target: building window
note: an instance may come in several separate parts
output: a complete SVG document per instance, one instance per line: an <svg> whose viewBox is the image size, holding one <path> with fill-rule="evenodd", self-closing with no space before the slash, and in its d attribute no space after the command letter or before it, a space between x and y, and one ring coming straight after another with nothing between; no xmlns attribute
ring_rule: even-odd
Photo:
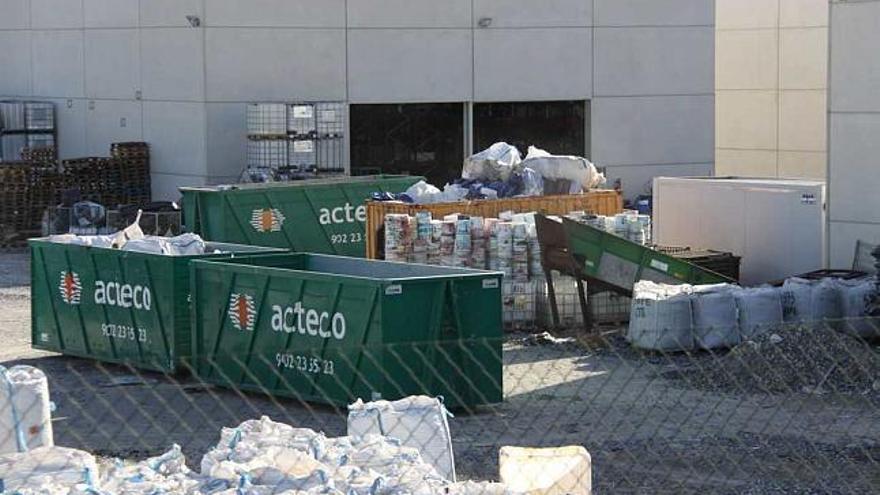
<svg viewBox="0 0 880 495"><path fill-rule="evenodd" d="M354 176L376 173L407 174L426 176L431 183L441 186L460 177L464 153L464 105L460 103L443 103L439 104L354 104L350 106L351 171Z"/></svg>
<svg viewBox="0 0 880 495"><path fill-rule="evenodd" d="M590 152L586 136L589 120L589 102L584 100L574 101L528 102L476 103L473 107L473 119L474 151L480 151L499 141L505 141L516 146L524 156L531 144L554 154L583 156L589 158Z"/></svg>

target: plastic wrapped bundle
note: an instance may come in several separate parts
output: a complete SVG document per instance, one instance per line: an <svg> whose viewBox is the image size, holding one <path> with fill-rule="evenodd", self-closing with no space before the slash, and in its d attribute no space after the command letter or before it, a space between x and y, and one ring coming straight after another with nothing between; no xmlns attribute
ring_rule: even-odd
<svg viewBox="0 0 880 495"><path fill-rule="evenodd" d="M456 221L452 220L443 220L441 224L440 249L440 264L444 266L454 266L455 238L456 240Z"/></svg>
<svg viewBox="0 0 880 495"><path fill-rule="evenodd" d="M479 217L472 217L471 222L471 242L472 242L470 267L478 269L485 269L487 266L487 238L485 228L485 222L483 218Z"/></svg>
<svg viewBox="0 0 880 495"><path fill-rule="evenodd" d="M514 243L513 234L514 236L514 224L511 222L500 222L496 224L495 233L497 264L497 270L504 272L505 277L512 277L513 273Z"/></svg>
<svg viewBox="0 0 880 495"><path fill-rule="evenodd" d="M469 266L471 255L472 242L471 235L471 220L468 218L463 218L456 221L456 229L454 243L453 262L453 266L460 267L464 267Z"/></svg>
<svg viewBox="0 0 880 495"><path fill-rule="evenodd" d="M812 285L812 295L811 299L812 317L812 321L833 320L837 320L843 317L843 311L839 283L832 279L824 279Z"/></svg>
<svg viewBox="0 0 880 495"><path fill-rule="evenodd" d="M533 281L515 281L505 280L502 285L502 317L505 327L511 329L519 329L532 327L536 321L537 313L536 309L537 299L536 283Z"/></svg>
<svg viewBox="0 0 880 495"><path fill-rule="evenodd" d="M413 240L412 223L411 217L405 214L388 214L385 218L385 257L386 261L405 262L409 260L411 253Z"/></svg>
<svg viewBox="0 0 880 495"><path fill-rule="evenodd" d="M502 482L511 492L532 495L590 495L592 491L592 479L591 458L588 452L581 446L574 446L542 449L505 446L501 448L499 469Z"/></svg>
<svg viewBox="0 0 880 495"><path fill-rule="evenodd" d="M441 261L441 249L440 245L443 227L443 222L438 220L431 220L431 234L426 247L427 258L426 262L431 265L439 265Z"/></svg>
<svg viewBox="0 0 880 495"><path fill-rule="evenodd" d="M524 282L528 280L529 276L529 244L527 232L527 224L523 222L518 222L513 224L512 247L512 255L511 272L513 280L519 282Z"/></svg>
<svg viewBox="0 0 880 495"><path fill-rule="evenodd" d="M482 180L490 182L498 181L506 182L522 161L521 154L517 148L504 142L499 142L465 160L462 175L463 179Z"/></svg>
<svg viewBox="0 0 880 495"><path fill-rule="evenodd" d="M543 268L541 246L537 234L537 230L535 224L530 224L527 231L529 260L529 273L532 278L544 277L544 272Z"/></svg>

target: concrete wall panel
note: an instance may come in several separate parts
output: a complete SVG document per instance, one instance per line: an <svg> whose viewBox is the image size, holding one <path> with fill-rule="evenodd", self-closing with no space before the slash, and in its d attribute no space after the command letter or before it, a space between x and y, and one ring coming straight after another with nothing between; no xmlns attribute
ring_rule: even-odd
<svg viewBox="0 0 880 495"><path fill-rule="evenodd" d="M87 101L83 99L53 99L56 115L56 144L60 159L88 156L88 150L86 133L87 127Z"/></svg>
<svg viewBox="0 0 880 495"><path fill-rule="evenodd" d="M779 62L778 57L779 47L777 30L726 30L716 32L715 73L715 85L718 90L733 89L760 89L771 90L777 87L779 76Z"/></svg>
<svg viewBox="0 0 880 495"><path fill-rule="evenodd" d="M214 27L222 26L241 27L309 27L340 28L345 27L345 0L209 0L205 2L207 26Z"/></svg>
<svg viewBox="0 0 880 495"><path fill-rule="evenodd" d="M111 142L143 141L142 124L142 103L135 101L98 100L89 100L87 104L86 118L87 128L87 147L89 155L100 156L108 156Z"/></svg>
<svg viewBox="0 0 880 495"><path fill-rule="evenodd" d="M32 40L33 60L33 95L41 97L56 97L81 98L85 97L84 78L84 35L82 31L76 30L34 31Z"/></svg>
<svg viewBox="0 0 880 495"><path fill-rule="evenodd" d="M880 195L877 188L880 181L880 142L877 138L880 133L880 114L832 114L830 124L830 137L832 145L830 149L830 195L831 199L830 214L832 220L880 223Z"/></svg>
<svg viewBox="0 0 880 495"><path fill-rule="evenodd" d="M246 165L246 133L245 106L237 103L208 103L206 107L207 121L207 147L208 175L215 176L232 176L239 177Z"/></svg>
<svg viewBox="0 0 880 495"><path fill-rule="evenodd" d="M473 4L475 24L480 18L491 18L491 27L496 28L525 27L592 27L593 0L543 0L539 2L532 0L474 0Z"/></svg>
<svg viewBox="0 0 880 495"><path fill-rule="evenodd" d="M82 28L84 23L83 0L31 0L31 29L59 29Z"/></svg>
<svg viewBox="0 0 880 495"><path fill-rule="evenodd" d="M85 37L86 84L86 95L91 98L108 98L133 99L140 88L140 51L138 29L102 29L100 30L86 30Z"/></svg>
<svg viewBox="0 0 880 495"><path fill-rule="evenodd" d="M645 97L599 98L592 101L592 145L594 162L602 165L701 163L712 163L714 159L714 145L712 133L713 98L709 96L678 96L674 97Z"/></svg>
<svg viewBox="0 0 880 495"><path fill-rule="evenodd" d="M205 105L197 103L163 102L143 102L144 125L143 131L144 139L151 144L151 159L154 164L152 170L157 173L165 173L191 175L207 175L206 144L206 118Z"/></svg>
<svg viewBox="0 0 880 495"><path fill-rule="evenodd" d="M376 102L426 102L463 101L471 98L472 88L471 31L439 29L433 30L372 29L350 31L348 37L349 68L348 73L349 96L353 103Z"/></svg>
<svg viewBox="0 0 880 495"><path fill-rule="evenodd" d="M336 100L345 98L345 34L343 30L303 29L270 29L232 28L220 29L208 28L206 34L207 100L212 101L321 100Z"/></svg>
<svg viewBox="0 0 880 495"><path fill-rule="evenodd" d="M589 28L570 28L566 29L499 29L479 30L475 32L474 77L475 97L477 101L538 100L589 99L592 95L592 34Z"/></svg>
<svg viewBox="0 0 880 495"><path fill-rule="evenodd" d="M877 48L880 44L880 2L863 2L834 7L831 21L833 26L830 34L832 69L829 92L832 111L880 111L880 99L876 96L880 90L880 58L876 57Z"/></svg>
<svg viewBox="0 0 880 495"><path fill-rule="evenodd" d="M185 16L189 15L199 16L204 26L205 19L202 0L140 0L140 27L189 27L190 25Z"/></svg>
<svg viewBox="0 0 880 495"><path fill-rule="evenodd" d="M0 0L0 11L4 15L0 15L0 29L25 29L29 28L30 22L30 0Z"/></svg>
<svg viewBox="0 0 880 495"><path fill-rule="evenodd" d="M429 0L358 0L347 4L348 12L348 26L352 28L390 28L394 27L407 28L429 27L450 28L469 28L471 24L471 0L447 0L443 1Z"/></svg>
<svg viewBox="0 0 880 495"><path fill-rule="evenodd" d="M593 0L595 4L595 26L714 26L715 17L714 2L703 0Z"/></svg>
<svg viewBox="0 0 880 495"><path fill-rule="evenodd" d="M0 65L3 69L3 74L0 78L0 94L11 96L26 96L31 94L32 87L31 74L31 44L32 34L28 31L0 31Z"/></svg>
<svg viewBox="0 0 880 495"><path fill-rule="evenodd" d="M141 29L141 66L143 99L204 101L204 55L203 34L201 30L195 29L163 28Z"/></svg>
<svg viewBox="0 0 880 495"><path fill-rule="evenodd" d="M125 28L138 27L139 7L139 0L82 0L83 2L85 27L90 28L94 27L101 28Z"/></svg>
<svg viewBox="0 0 880 495"><path fill-rule="evenodd" d="M594 41L595 45L595 95L600 96L705 94L712 94L714 90L714 30L710 28L596 28Z"/></svg>

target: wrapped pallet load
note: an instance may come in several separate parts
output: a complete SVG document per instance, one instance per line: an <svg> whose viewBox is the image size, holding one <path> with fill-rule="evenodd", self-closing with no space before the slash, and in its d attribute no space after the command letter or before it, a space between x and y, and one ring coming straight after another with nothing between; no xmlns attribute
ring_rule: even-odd
<svg viewBox="0 0 880 495"><path fill-rule="evenodd" d="M628 341L637 348L658 351L680 351L694 349L694 338L691 299L688 293L689 286L662 285L649 281L639 281L634 287L630 321L627 334Z"/></svg>
<svg viewBox="0 0 880 495"><path fill-rule="evenodd" d="M748 340L766 333L783 325L783 313L782 300L780 296L780 291L772 287L759 287L736 290L735 296L739 317L740 334L743 341Z"/></svg>
<svg viewBox="0 0 880 495"><path fill-rule="evenodd" d="M602 186L606 181L605 177L600 173L592 163L582 157L553 155L544 150L530 145L526 158L522 163L522 167L530 169L534 171L545 180L565 180L571 183L569 193L578 193Z"/></svg>
<svg viewBox="0 0 880 495"><path fill-rule="evenodd" d="M736 301L734 294L735 286L724 284L719 285L701 286L694 287L692 301L694 332L696 344L699 348L706 350L732 347L740 343L740 335L738 325L738 313Z"/></svg>
<svg viewBox="0 0 880 495"><path fill-rule="evenodd" d="M588 495L592 494L591 459L589 454L583 447L577 446L554 448L525 448L504 446L500 451L500 480L511 492L528 495Z"/></svg>
<svg viewBox="0 0 880 495"><path fill-rule="evenodd" d="M380 435L397 439L405 446L417 449L421 454L423 460L434 467L440 475L452 482L456 481L454 460L448 420L449 414L441 401L435 398L423 396L415 396L392 402L386 401L377 401L365 403L360 400L349 406L348 427L348 436L361 437L368 435Z"/></svg>
<svg viewBox="0 0 880 495"><path fill-rule="evenodd" d="M14 366L8 369L0 365L0 453L23 452L40 447L50 447L54 445L51 418L51 405L46 375L39 369L29 366Z"/></svg>

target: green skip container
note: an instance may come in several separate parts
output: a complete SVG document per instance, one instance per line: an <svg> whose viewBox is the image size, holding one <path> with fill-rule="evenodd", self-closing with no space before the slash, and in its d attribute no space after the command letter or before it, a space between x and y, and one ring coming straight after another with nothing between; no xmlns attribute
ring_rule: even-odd
<svg viewBox="0 0 880 495"><path fill-rule="evenodd" d="M194 370L199 379L212 384L325 404L346 405L356 400L397 399L411 395L443 396L448 407L470 407L501 402L503 398L502 380L501 273L464 269L393 263L315 254L289 254L238 261L197 261L192 264Z"/></svg>
<svg viewBox="0 0 880 495"><path fill-rule="evenodd" d="M365 257L365 226L366 216L365 201L375 192L401 193L424 177L413 176L377 175L371 176L307 180L281 183L251 184L189 188L182 188L184 220L187 229L213 241L287 248L293 251Z"/></svg>
<svg viewBox="0 0 880 495"><path fill-rule="evenodd" d="M247 258L259 255L284 253L288 250L208 242L207 251L213 253L218 250L223 253L185 256L171 256L52 242L46 239L30 240L31 260L31 327L33 348L130 366L141 369L174 373L186 367L191 354L192 335L190 325L190 262L195 259Z"/></svg>

